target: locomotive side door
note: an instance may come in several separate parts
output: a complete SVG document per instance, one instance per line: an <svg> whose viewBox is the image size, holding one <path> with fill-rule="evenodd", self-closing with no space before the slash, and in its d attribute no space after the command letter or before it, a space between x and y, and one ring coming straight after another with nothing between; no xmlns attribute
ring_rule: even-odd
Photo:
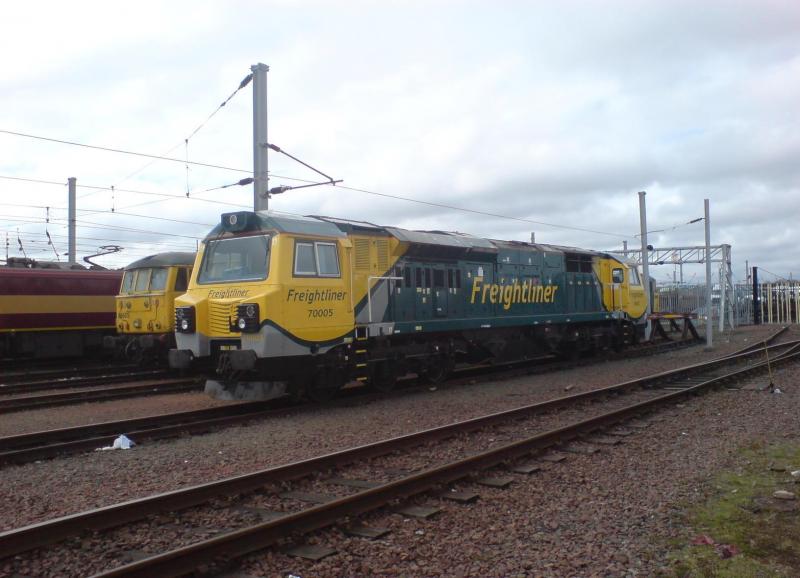
<svg viewBox="0 0 800 578"><path fill-rule="evenodd" d="M414 321L415 297L415 291L413 281L413 268L406 264L404 265L395 267L395 276L402 277L402 280L397 280L394 284L393 290L394 294L393 303L394 321Z"/></svg>
<svg viewBox="0 0 800 578"><path fill-rule="evenodd" d="M432 307L434 317L447 317L449 312L448 307L448 290L446 284L446 270L442 267L437 266L432 269Z"/></svg>
<svg viewBox="0 0 800 578"><path fill-rule="evenodd" d="M461 277L462 273L460 264L456 264L447 270L447 290L449 294L448 299L448 316L451 318L461 318L464 306L461 285L462 278Z"/></svg>
<svg viewBox="0 0 800 578"><path fill-rule="evenodd" d="M414 266L415 300L415 319L419 321L428 320L432 317L431 287L432 281L432 275L430 267Z"/></svg>

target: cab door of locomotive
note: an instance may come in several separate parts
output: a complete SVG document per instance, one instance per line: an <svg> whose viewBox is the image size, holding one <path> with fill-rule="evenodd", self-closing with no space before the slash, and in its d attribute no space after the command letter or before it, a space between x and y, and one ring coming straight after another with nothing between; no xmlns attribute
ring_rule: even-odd
<svg viewBox="0 0 800 578"><path fill-rule="evenodd" d="M461 269L459 265L447 269L448 312L448 317L452 319L460 318L463 314L464 307L461 283L462 285Z"/></svg>
<svg viewBox="0 0 800 578"><path fill-rule="evenodd" d="M446 285L446 278L447 272L444 267L435 266L432 270L432 289L431 287L433 316L438 318L447 317L449 313L448 304L448 289Z"/></svg>
<svg viewBox="0 0 800 578"><path fill-rule="evenodd" d="M621 263L611 260L603 260L601 268L601 280L604 286L603 291L603 298L606 308L611 311L624 311L627 305L627 291L625 269Z"/></svg>
<svg viewBox="0 0 800 578"><path fill-rule="evenodd" d="M430 267L424 267L418 266L414 268L415 294L415 319L419 321L430 320L432 317L433 306L431 296L432 272Z"/></svg>
<svg viewBox="0 0 800 578"><path fill-rule="evenodd" d="M413 268L406 264L404 265L395 267L395 276L402 278L395 281L393 288L394 296L392 300L392 309L395 321L413 321L415 318L415 289L413 281Z"/></svg>

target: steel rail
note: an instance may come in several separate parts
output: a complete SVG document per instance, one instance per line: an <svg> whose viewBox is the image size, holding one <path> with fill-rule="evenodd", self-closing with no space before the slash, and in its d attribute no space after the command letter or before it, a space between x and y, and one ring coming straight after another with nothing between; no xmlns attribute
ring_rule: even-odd
<svg viewBox="0 0 800 578"><path fill-rule="evenodd" d="M753 343L722 357L729 357L744 353L750 352L759 349L763 349L764 343L768 344L771 343L781 335L789 330L789 326L783 326L772 334L768 336L764 339Z"/></svg>
<svg viewBox="0 0 800 578"><path fill-rule="evenodd" d="M287 415L296 410L297 406L275 407L276 399L200 410L95 424L0 438L0 465L17 464L48 458L63 454L95 449L110 442L113 438L122 433L139 443L148 440L162 439L190 433L200 433L253 420Z"/></svg>
<svg viewBox="0 0 800 578"><path fill-rule="evenodd" d="M163 377L174 375L164 370L146 370L144 371L131 371L124 373L118 373L108 372L104 374L92 376L78 376L8 384L0 384L0 395L8 395L38 391L85 387L115 383L140 379Z"/></svg>
<svg viewBox="0 0 800 578"><path fill-rule="evenodd" d="M252 410L230 410L231 406L126 420L36 432L0 438L0 466L11 463L19 464L34 460L50 458L54 456L94 449L108 442L107 436L115 436L122 432L137 441L167 438L186 433L200 433L253 420L278 417L297 409L304 410L320 408L319 404L295 404L285 408L252 405ZM536 371L521 362L510 363L498 376L498 366L485 367L481 366L461 370L448 379L448 385L468 382L471 378L491 376L502 378L519 374L524 376L575 367L574 363L551 362L545 366L535 365ZM326 407L345 405L355 401L362 403L369 402L372 398L385 399L393 393L382 392L367 394L360 390L346 389L343 393L352 395L329 402ZM638 356L698 343L693 338L655 345L633 351ZM273 404L283 402L281 398L252 404ZM397 388L394 394L406 393L414 387ZM248 404L239 404L240 408ZM492 373L486 373L490 368Z"/></svg>
<svg viewBox="0 0 800 578"><path fill-rule="evenodd" d="M767 361L756 365L711 378L689 388L640 402L521 440L446 464L428 469L391 482L291 514L222 535L95 574L93 578L137 578L180 576L188 573L200 566L245 555L261 549L294 534L305 533L329 526L344 518L359 515L382 507L397 499L406 498L426 492L439 486L465 478L476 472L498 466L509 461L554 447L652 411L658 407L705 390L767 366ZM779 358L784 362L800 357L800 351Z"/></svg>
<svg viewBox="0 0 800 578"><path fill-rule="evenodd" d="M252 491L267 484L302 478L316 471L386 454L397 450L451 437L461 432L472 431L493 425L608 395L651 386L669 379L679 379L689 374L731 363L732 359L720 359L676 369L602 388L495 413L349 449L343 450L322 456L152 496L129 501L30 525L0 533L0 559L31 549L53 543L86 530L96 530L120 525L145 518L150 515L166 511L176 511L200 504L220 495L232 495ZM772 363L779 363L786 358L777 356ZM751 353L741 355L742 359L749 357ZM800 340L795 345L800 346Z"/></svg>
<svg viewBox="0 0 800 578"><path fill-rule="evenodd" d="M64 393L24 396L5 399L0 399L0 414L33 409L78 403L105 401L145 395L165 394L192 390L197 388L199 383L196 378L173 378L175 379L150 381L131 385L116 386L108 388L77 391Z"/></svg>
<svg viewBox="0 0 800 578"><path fill-rule="evenodd" d="M83 366L74 364L70 365L65 365L59 368L0 371L0 388L4 384L13 384L37 378L41 379L48 377L52 377L56 379L71 375L92 375L124 371L130 371L139 369L139 365L131 364L119 364L105 363L100 365L96 364Z"/></svg>

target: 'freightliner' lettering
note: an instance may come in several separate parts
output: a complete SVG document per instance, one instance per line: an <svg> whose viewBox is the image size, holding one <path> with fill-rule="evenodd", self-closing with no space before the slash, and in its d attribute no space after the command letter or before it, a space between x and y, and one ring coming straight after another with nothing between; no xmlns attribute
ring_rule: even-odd
<svg viewBox="0 0 800 578"><path fill-rule="evenodd" d="M233 288L227 288L223 290L217 290L211 289L208 294L209 298L216 299L222 299L238 297L246 297L249 293L249 289Z"/></svg>
<svg viewBox="0 0 800 578"><path fill-rule="evenodd" d="M294 289L289 289L287 295L287 301L300 302L310 305L316 302L335 301L344 301L347 292L330 289L310 289L298 291Z"/></svg>
<svg viewBox="0 0 800 578"><path fill-rule="evenodd" d="M474 277L470 302L474 304L478 298L480 303L486 303L487 298L491 304L499 303L503 305L504 310L509 310L511 305L519 303L527 304L546 303L554 303L556 292L559 287L555 285L535 285L532 280L525 281L521 284L515 281L511 285L497 284L483 284L483 277Z"/></svg>

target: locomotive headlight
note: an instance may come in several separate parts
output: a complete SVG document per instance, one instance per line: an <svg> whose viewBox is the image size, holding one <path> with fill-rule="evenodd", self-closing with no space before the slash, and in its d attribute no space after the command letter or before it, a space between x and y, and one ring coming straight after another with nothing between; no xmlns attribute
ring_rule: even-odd
<svg viewBox="0 0 800 578"><path fill-rule="evenodd" d="M176 307L175 312L175 323L177 331L184 333L193 333L195 330L195 308L191 306L185 307Z"/></svg>
<svg viewBox="0 0 800 578"><path fill-rule="evenodd" d="M237 313L236 330L243 332L258 332L260 328L259 309L258 304L242 304L237 307Z"/></svg>

